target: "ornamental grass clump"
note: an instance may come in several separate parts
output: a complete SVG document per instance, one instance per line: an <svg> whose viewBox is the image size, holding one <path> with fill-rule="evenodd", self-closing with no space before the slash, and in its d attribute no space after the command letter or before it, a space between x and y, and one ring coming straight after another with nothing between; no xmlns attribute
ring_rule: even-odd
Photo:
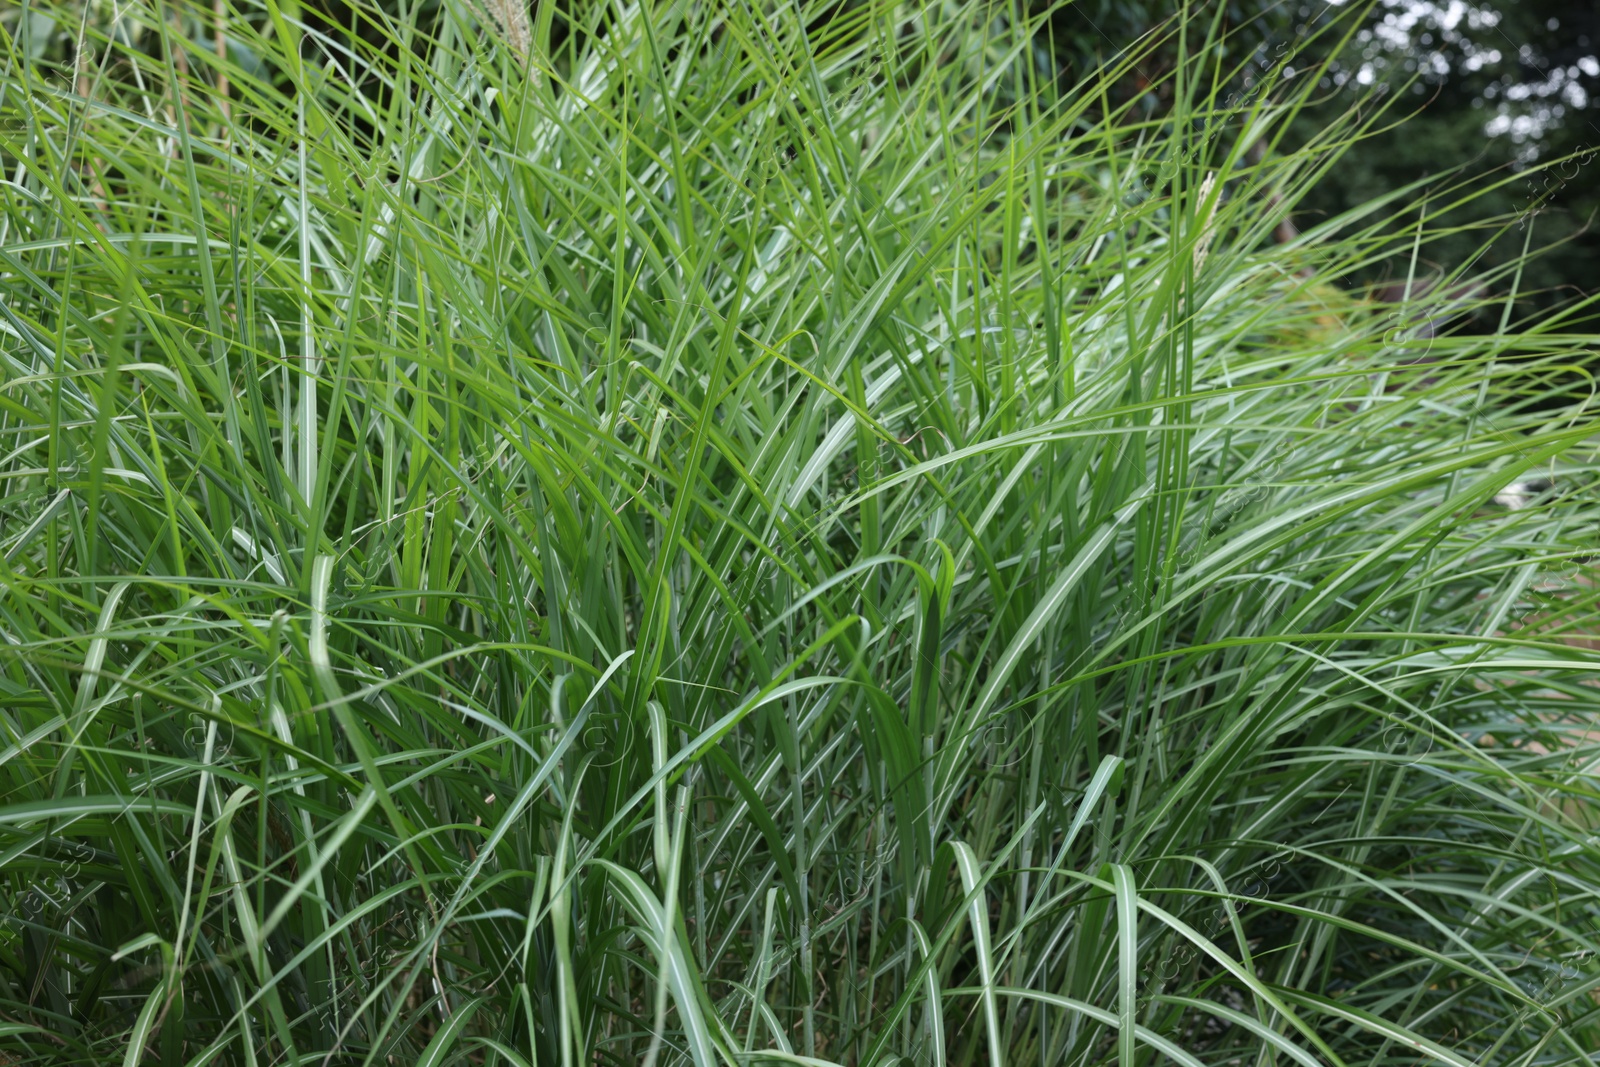
<svg viewBox="0 0 1600 1067"><path fill-rule="evenodd" d="M1346 146L1400 115L1391 97L1357 97L1312 145L1283 149L1283 123L1322 91L1313 69L1227 102L1242 73L1212 12L1195 9L1069 90L1040 45L1049 18L990 5L538 4L522 28L503 4L351 5L341 22L294 3L92 6L45 0L0 15L0 727L0 1061L33 1064L935 1064L1585 1064L1600 1047L1594 652L1564 639L1595 621L1596 437L1586 403L1558 383L1591 338L1515 326L1484 336L1419 333L1460 277L1386 316L1343 301L1344 284L1385 256L1418 277L1444 224L1401 192L1279 241L1280 222ZM1474 276L1487 307L1512 306L1520 260ZM1154 113L1121 90L1157 49L1158 98ZM1513 510L1494 496L1537 477L1551 490ZM1330 47L1355 24L1329 18L1305 36Z"/></svg>

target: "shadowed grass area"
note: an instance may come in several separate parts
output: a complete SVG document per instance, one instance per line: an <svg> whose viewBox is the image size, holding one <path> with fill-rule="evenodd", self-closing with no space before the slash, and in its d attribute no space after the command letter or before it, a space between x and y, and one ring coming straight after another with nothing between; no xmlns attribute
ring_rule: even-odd
<svg viewBox="0 0 1600 1067"><path fill-rule="evenodd" d="M1585 1064L1600 1045L1594 652L1562 638L1594 629L1595 425L1555 384L1593 338L1547 333L1431 337L1452 286L1373 309L1337 285L1374 256L1421 262L1438 227L1396 195L1278 243L1281 217L1356 137L1401 117L1372 97L1299 153L1273 152L1285 120L1319 89L1308 74L1226 104L1217 13L1197 8L1146 45L1178 50L1173 114L1150 118L1112 90L1139 54L1061 97L1028 23L1001 5L582 4L572 24L541 3L525 32L456 0L426 11L357 6L344 30L301 20L296 5L86 9L52 0L0 18L0 729L0 1060L33 1064L1032 1064ZM1514 510L1495 494L1540 477L1554 488ZM1480 280L1510 303L1517 266Z"/></svg>

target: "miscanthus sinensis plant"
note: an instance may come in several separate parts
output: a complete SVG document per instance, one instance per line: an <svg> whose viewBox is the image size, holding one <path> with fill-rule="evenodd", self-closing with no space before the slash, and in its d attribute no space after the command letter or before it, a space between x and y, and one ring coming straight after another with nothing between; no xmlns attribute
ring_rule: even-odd
<svg viewBox="0 0 1600 1067"><path fill-rule="evenodd" d="M1148 40L1172 65L1132 52L1068 91L1045 63L1047 18L993 5L593 4L518 20L493 6L350 6L341 24L294 4L29 3L0 14L0 908L0 1061L9 1064L384 1064L1319 1065L1592 1063L1600 1046L1595 654L1573 639L1594 620L1595 436L1584 402L1554 384L1590 340L1546 328L1426 339L1433 305L1364 310L1339 283L1384 256L1420 279L1443 210L1472 191L1436 183L1276 240L1282 216L1363 132L1404 117L1387 97L1358 98L1307 148L1282 150L1284 121L1321 92L1315 75L1238 84L1213 9L1192 10ZM1158 72L1159 114L1123 102L1134 68ZM1517 259L1479 276L1486 302L1517 291ZM1538 476L1554 489L1512 510L1493 498Z"/></svg>

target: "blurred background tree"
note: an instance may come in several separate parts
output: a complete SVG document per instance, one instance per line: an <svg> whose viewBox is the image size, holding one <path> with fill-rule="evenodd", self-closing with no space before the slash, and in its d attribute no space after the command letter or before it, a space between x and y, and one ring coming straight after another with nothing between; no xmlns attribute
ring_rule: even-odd
<svg viewBox="0 0 1600 1067"><path fill-rule="evenodd" d="M1516 317L1554 322L1564 329L1595 328L1594 287L1600 252L1593 224L1600 201L1600 167L1593 164L1600 142L1595 101L1600 89L1600 8L1580 0L1483 0L1384 0L1372 8L1350 51L1335 58L1326 79L1330 91L1352 81L1359 85L1385 84L1404 97L1405 122L1356 146L1304 202L1304 210L1329 218L1370 197L1436 175L1504 182L1496 191L1440 218L1440 225L1469 227L1435 242L1428 255L1436 272L1471 263L1475 275L1513 260L1527 241L1546 249L1523 274L1518 289ZM1417 201L1432 200L1434 210L1449 200L1450 177L1440 177ZM1512 218L1514 224L1485 248L1483 223ZM1300 136L1310 137L1321 116L1309 111L1300 118ZM1500 312L1486 309L1476 317L1478 328L1496 328Z"/></svg>
<svg viewBox="0 0 1600 1067"><path fill-rule="evenodd" d="M1496 332L1514 287L1510 324L1571 332L1600 332L1600 237L1594 229L1600 210L1600 7L1591 0L1375 0L1354 4L1309 0L1229 0L1221 10L1213 3L1193 7L1200 18L1221 18L1230 32L1219 66L1237 72L1233 92L1252 100L1274 95L1272 81L1319 72L1326 93L1294 119L1284 149L1299 148L1329 126L1332 115L1350 106L1354 91L1386 90L1393 102L1389 117L1372 135L1353 144L1297 204L1294 222L1301 231L1400 188L1419 185L1406 199L1411 219L1426 210L1436 237L1419 250L1414 267L1407 253L1378 258L1353 283L1397 300L1412 273L1417 285L1458 274L1463 284L1488 275L1476 306L1455 325L1470 332ZM1063 81L1078 82L1145 34L1170 31L1177 17L1171 5L1140 0L1083 0L1055 13L1048 26ZM1176 63L1175 35L1164 55L1126 79L1126 92L1150 115L1161 114L1171 91L1163 77ZM1507 270L1526 245L1540 251L1515 278ZM1461 184L1496 187L1455 208ZM1577 361L1597 371L1595 357L1581 354ZM1587 388L1585 374L1573 373L1574 387Z"/></svg>

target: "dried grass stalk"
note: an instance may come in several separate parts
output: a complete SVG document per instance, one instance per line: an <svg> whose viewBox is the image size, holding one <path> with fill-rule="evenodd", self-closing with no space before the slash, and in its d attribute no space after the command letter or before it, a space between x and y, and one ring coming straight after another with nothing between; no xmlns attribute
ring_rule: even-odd
<svg viewBox="0 0 1600 1067"><path fill-rule="evenodd" d="M512 50L525 65L531 49L531 37L526 0L478 0L479 5L505 35Z"/></svg>

